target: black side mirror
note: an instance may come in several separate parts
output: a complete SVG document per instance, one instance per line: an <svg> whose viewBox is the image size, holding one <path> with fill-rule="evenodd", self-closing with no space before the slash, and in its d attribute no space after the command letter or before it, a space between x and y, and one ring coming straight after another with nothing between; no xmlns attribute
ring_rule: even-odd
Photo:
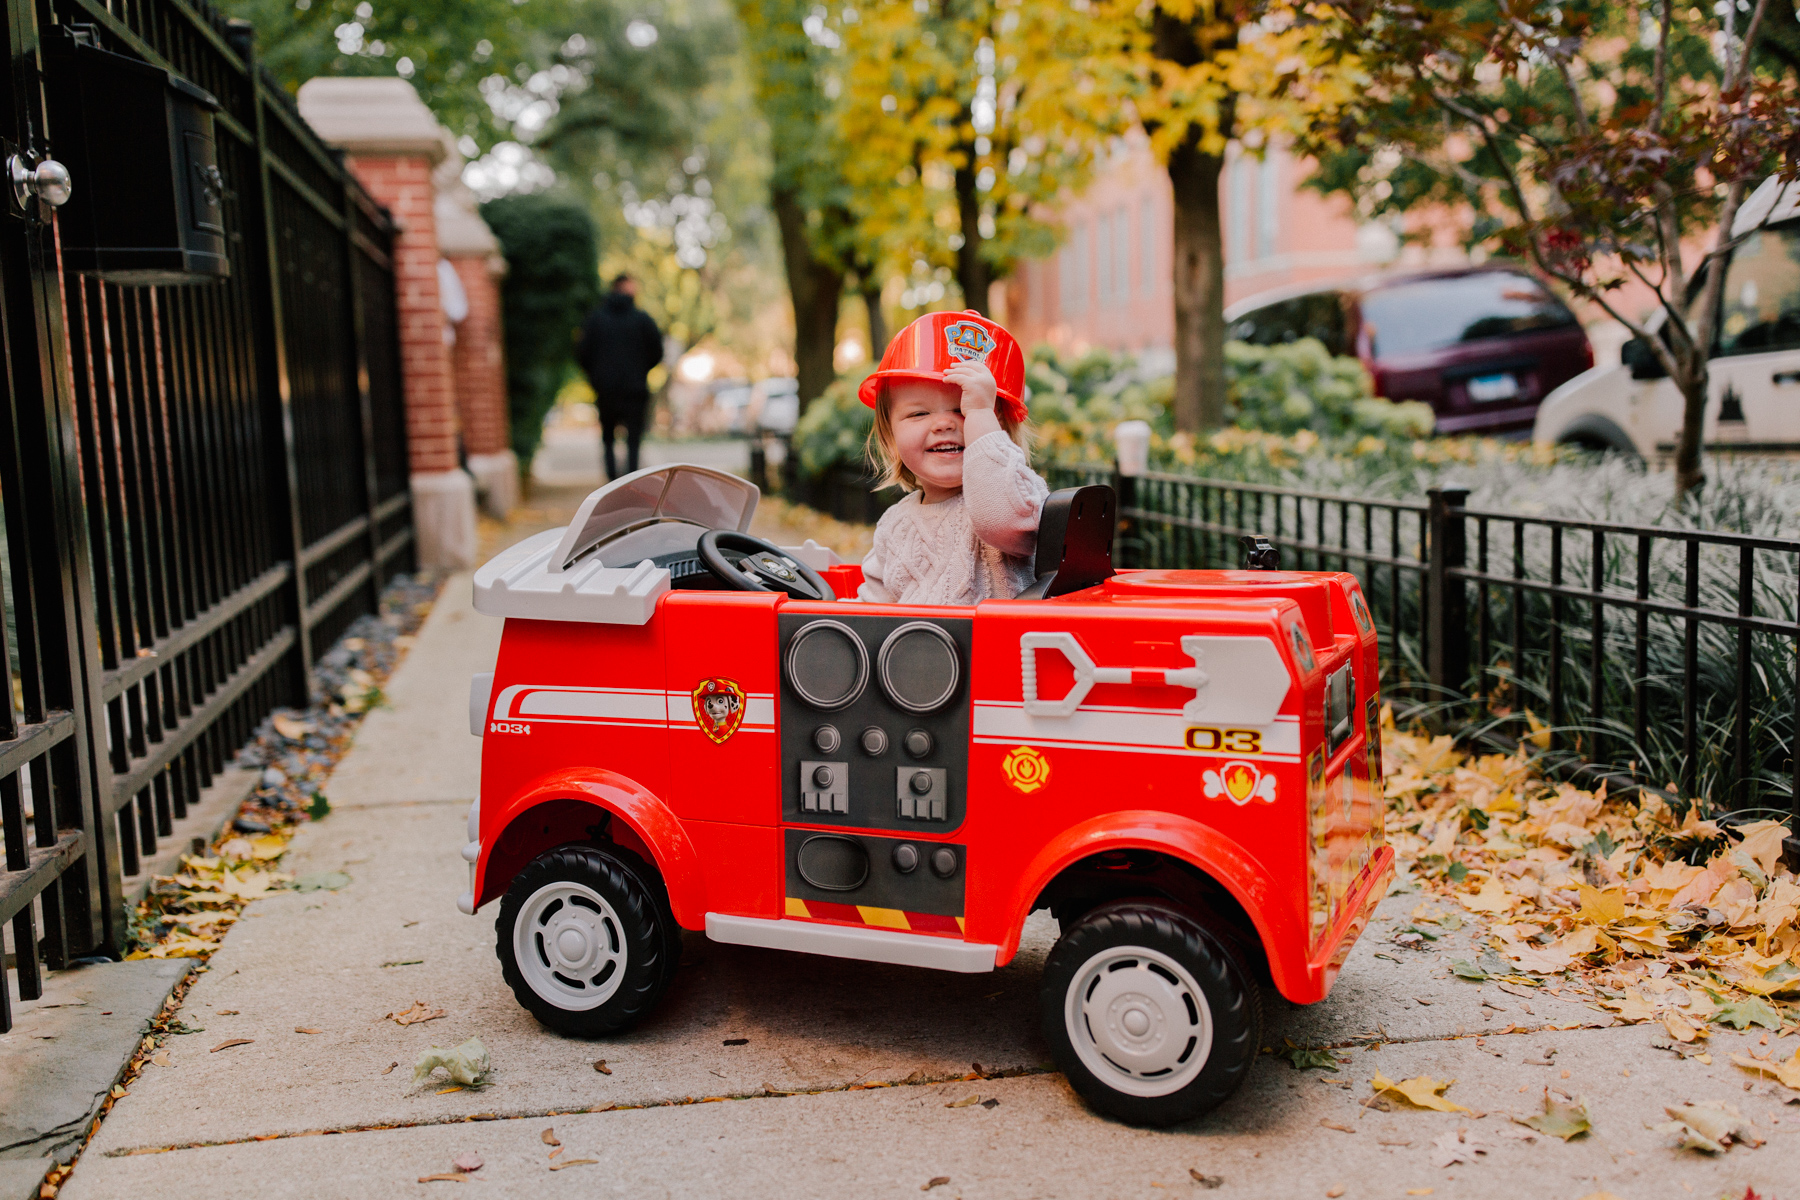
<svg viewBox="0 0 1800 1200"><path fill-rule="evenodd" d="M1253 570L1280 570L1280 550L1272 545L1266 537L1246 535L1239 538L1244 554L1244 569Z"/></svg>
<svg viewBox="0 0 1800 1200"><path fill-rule="evenodd" d="M1630 369L1631 378L1641 380L1660 379L1668 374L1644 338L1632 338L1621 346L1621 362Z"/></svg>

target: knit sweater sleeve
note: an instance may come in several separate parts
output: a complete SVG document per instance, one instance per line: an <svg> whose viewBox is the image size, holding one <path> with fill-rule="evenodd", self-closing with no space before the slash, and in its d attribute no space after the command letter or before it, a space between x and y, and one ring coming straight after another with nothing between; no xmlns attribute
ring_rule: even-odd
<svg viewBox="0 0 1800 1200"><path fill-rule="evenodd" d="M894 510L890 509L877 524L870 550L862 562L863 581L858 590L857 599L874 603L894 603L898 598L896 590L889 586L888 578L894 565L890 563L893 521L889 519Z"/></svg>
<svg viewBox="0 0 1800 1200"><path fill-rule="evenodd" d="M963 494L971 524L981 541L1013 557L1028 557L1034 553L1041 510L1049 491L1046 482L1031 469L1024 453L1003 431L993 431L979 438L965 450Z"/></svg>

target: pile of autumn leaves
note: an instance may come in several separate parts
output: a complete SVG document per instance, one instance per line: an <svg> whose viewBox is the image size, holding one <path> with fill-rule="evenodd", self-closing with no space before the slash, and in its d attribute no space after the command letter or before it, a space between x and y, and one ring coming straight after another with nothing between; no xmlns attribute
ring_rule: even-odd
<svg viewBox="0 0 1800 1200"><path fill-rule="evenodd" d="M1456 975L1545 989L1593 1004L1624 1023L1657 1022L1681 1044L1708 1037L1712 1025L1792 1031L1800 1025L1800 880L1781 863L1783 824L1767 820L1726 828L1700 817L1700 804L1680 812L1654 795L1620 799L1542 778L1526 754L1474 756L1455 749L1452 737L1400 732L1385 714L1383 740L1390 841L1420 887L1486 921L1486 943L1474 960L1453 962ZM1739 1066L1800 1090L1799 1051L1790 1062L1733 1055Z"/></svg>

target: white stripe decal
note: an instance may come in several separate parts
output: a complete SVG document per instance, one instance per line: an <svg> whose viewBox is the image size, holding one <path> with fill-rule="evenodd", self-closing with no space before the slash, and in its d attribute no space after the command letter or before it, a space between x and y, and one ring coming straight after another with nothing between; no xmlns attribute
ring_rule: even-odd
<svg viewBox="0 0 1800 1200"><path fill-rule="evenodd" d="M522 697L516 707L519 718L536 717L558 717L613 721L625 720L664 722L667 715L656 692L533 690Z"/></svg>
<svg viewBox="0 0 1800 1200"><path fill-rule="evenodd" d="M761 694L747 693L746 698L746 714L740 729L763 730L773 730L775 722L775 696L771 693ZM667 692L666 696L668 719L672 724L694 726L698 724L693 712L691 693Z"/></svg>
<svg viewBox="0 0 1800 1200"><path fill-rule="evenodd" d="M1036 717L1026 714L1021 702L975 702L973 714L973 740L980 743L1004 742L1100 750L1225 755L1233 753L1225 750L1198 751L1187 747L1187 730L1198 725L1183 718L1179 711L1084 707L1067 717ZM1301 751L1298 719L1284 716L1265 726L1246 726L1260 733L1260 758L1297 759Z"/></svg>
<svg viewBox="0 0 1800 1200"><path fill-rule="evenodd" d="M532 685L512 685L502 691L496 699L493 716L495 720L519 719L555 723L667 727L672 724L696 728L690 694L646 689L543 687ZM748 695L746 718L738 731L768 733L775 731L774 694Z"/></svg>

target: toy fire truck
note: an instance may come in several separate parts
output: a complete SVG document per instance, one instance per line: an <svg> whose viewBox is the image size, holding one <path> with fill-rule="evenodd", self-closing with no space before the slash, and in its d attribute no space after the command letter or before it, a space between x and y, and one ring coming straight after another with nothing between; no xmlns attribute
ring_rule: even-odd
<svg viewBox="0 0 1800 1200"><path fill-rule="evenodd" d="M1113 491L1096 486L1054 493L1046 505L1037 547L1038 582L1021 597L958 608L856 602L860 570L813 543L784 549L746 534L760 494L742 478L684 464L638 471L592 493L567 527L521 541L475 574L476 609L506 619L495 671L472 680L470 731L484 738L480 794L468 817L466 914L498 898L497 953L519 1001L551 1029L590 1037L624 1030L655 1005L675 970L683 928L720 942L959 972L990 972L1016 955L1027 914L1047 908L1061 927L1042 980L1043 1029L1060 1067L1094 1108L1133 1122L1164 1125L1200 1114L1232 1094L1260 1050L1260 980L1299 1004L1323 999L1392 872L1380 797L1377 634L1355 578L1345 573L1112 570Z"/></svg>

